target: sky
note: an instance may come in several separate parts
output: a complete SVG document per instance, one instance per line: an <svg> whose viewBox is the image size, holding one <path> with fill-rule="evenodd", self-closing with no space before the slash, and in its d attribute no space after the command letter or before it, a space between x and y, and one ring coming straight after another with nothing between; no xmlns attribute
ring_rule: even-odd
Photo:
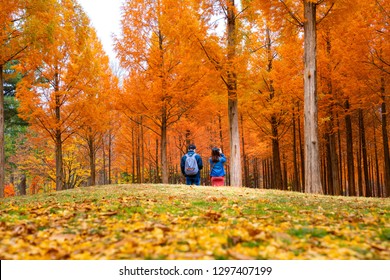
<svg viewBox="0 0 390 280"><path fill-rule="evenodd" d="M98 36L102 44L104 49L109 57L111 62L116 62L115 53L113 49L113 45L112 34L120 34L120 8L124 0L77 0L91 20L91 23L96 30Z"/></svg>

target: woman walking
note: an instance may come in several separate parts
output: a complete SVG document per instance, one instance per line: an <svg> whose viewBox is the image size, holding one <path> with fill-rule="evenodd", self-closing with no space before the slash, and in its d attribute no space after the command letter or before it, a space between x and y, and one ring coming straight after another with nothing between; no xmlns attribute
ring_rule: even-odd
<svg viewBox="0 0 390 280"><path fill-rule="evenodd" d="M224 175L225 177L224 163L226 162L226 158L220 149L216 147L215 146L212 150L211 156L209 160L210 164L210 169L211 185L214 186L224 186Z"/></svg>

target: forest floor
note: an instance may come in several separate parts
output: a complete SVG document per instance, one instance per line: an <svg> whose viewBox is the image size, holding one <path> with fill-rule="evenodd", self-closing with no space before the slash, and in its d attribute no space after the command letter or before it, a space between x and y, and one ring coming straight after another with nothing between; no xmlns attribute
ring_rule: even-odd
<svg viewBox="0 0 390 280"><path fill-rule="evenodd" d="M390 259L390 199L324 196L282 191L227 187L193 187L182 185L146 185L115 185L90 187L52 193L10 198L0 200L0 259L128 259L132 260L159 259L181 260L226 259L268 259L272 260L323 259Z"/></svg>

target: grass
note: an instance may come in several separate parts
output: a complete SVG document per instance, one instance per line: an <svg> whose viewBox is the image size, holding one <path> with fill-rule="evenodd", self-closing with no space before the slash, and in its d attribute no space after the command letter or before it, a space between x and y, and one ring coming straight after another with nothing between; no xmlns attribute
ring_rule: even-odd
<svg viewBox="0 0 390 280"><path fill-rule="evenodd" d="M0 233L2 237L0 259L289 259L390 259L390 199L323 196L281 191L226 187L192 187L181 185L112 185L83 188L53 193L2 199L0 203Z"/></svg>

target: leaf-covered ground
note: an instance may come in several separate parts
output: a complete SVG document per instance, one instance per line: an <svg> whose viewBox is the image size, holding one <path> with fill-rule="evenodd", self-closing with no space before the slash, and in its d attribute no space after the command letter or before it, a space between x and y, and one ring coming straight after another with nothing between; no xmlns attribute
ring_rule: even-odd
<svg viewBox="0 0 390 280"><path fill-rule="evenodd" d="M115 186L92 187L41 195L11 198L0 200L0 259L206 259L390 259L390 199L321 196L289 192L226 187L192 187L181 185L121 185Z"/></svg>

